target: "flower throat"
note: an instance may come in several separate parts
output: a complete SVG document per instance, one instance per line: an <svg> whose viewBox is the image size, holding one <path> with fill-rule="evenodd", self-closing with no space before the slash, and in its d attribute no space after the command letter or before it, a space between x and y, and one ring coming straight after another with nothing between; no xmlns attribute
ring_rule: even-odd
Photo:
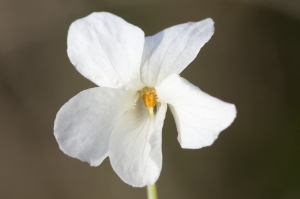
<svg viewBox="0 0 300 199"><path fill-rule="evenodd" d="M143 89L139 91L140 95L143 100L145 105L149 111L150 117L154 117L154 108L157 102L157 97L155 88L144 87Z"/></svg>

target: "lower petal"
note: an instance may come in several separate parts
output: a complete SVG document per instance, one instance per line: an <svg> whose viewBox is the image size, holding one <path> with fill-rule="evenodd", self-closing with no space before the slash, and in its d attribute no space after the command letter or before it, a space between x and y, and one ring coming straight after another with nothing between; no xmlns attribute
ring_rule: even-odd
<svg viewBox="0 0 300 199"><path fill-rule="evenodd" d="M157 104L157 112L154 117L150 117L147 109L144 105L142 100L140 99L137 104L135 109L127 112L117 124L112 133L110 143L109 155L112 167L123 181L135 187L142 187L149 184L154 184L157 180L161 171L162 163L161 141L163 124L167 108L166 103L161 103Z"/></svg>
<svg viewBox="0 0 300 199"><path fill-rule="evenodd" d="M55 120L54 131L55 136L61 150L66 154L72 157L88 162L92 166L97 166L101 164L103 160L107 157L108 153L110 135L116 124L128 109L132 108L134 101L137 98L136 93L130 91L126 91L108 88L102 88L98 87L83 91L78 94L68 101L58 112Z"/></svg>
<svg viewBox="0 0 300 199"><path fill-rule="evenodd" d="M183 78L176 74L173 74L166 78L156 89L157 94L160 100L169 104L174 117L179 135L178 136L178 140L182 148L196 149L211 145L218 136L220 132L228 127L233 121L236 116L236 110L235 105L224 102L205 93L195 86Z"/></svg>

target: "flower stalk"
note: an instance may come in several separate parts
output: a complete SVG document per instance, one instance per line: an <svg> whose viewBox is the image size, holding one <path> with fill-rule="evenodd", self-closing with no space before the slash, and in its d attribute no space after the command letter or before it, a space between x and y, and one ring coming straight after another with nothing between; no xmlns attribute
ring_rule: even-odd
<svg viewBox="0 0 300 199"><path fill-rule="evenodd" d="M157 191L156 184L152 184L154 185L147 185L147 198L150 199L158 199L157 195Z"/></svg>

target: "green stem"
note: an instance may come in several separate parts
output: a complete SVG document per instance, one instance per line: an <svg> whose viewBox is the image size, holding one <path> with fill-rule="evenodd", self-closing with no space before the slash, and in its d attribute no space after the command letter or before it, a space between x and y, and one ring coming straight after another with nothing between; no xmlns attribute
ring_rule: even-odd
<svg viewBox="0 0 300 199"><path fill-rule="evenodd" d="M154 185L147 185L147 193L148 199L158 199L157 194L156 184L152 184Z"/></svg>

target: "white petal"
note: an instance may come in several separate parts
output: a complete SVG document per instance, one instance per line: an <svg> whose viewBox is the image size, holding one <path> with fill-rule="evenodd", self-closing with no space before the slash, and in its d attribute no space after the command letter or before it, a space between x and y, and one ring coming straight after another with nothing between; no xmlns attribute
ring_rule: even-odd
<svg viewBox="0 0 300 199"><path fill-rule="evenodd" d="M83 91L78 94L71 99L61 108L57 114L54 126L54 133L60 148L64 153L72 157L77 158L83 161L89 162L91 166L98 166L108 155L109 140L112 130L118 121L124 114L127 110L133 107L134 100L138 97L136 93L129 91L120 90L108 88L101 88L97 87Z"/></svg>
<svg viewBox="0 0 300 199"><path fill-rule="evenodd" d="M159 100L168 103L174 116L178 132L178 140L182 148L196 149L211 145L218 136L220 132L228 127L233 121L236 116L236 109L234 105L222 101L203 92L197 87L190 83L188 81L176 74L173 74L166 78L156 89Z"/></svg>
<svg viewBox="0 0 300 199"><path fill-rule="evenodd" d="M174 73L179 74L194 60L198 53L205 43L209 41L214 32L214 23L212 19L208 18L199 22L191 22L171 27L160 32L153 36L145 38L145 43L142 61L142 71L141 69L142 80L147 86L152 87L156 86L162 81L169 75Z"/></svg>
<svg viewBox="0 0 300 199"><path fill-rule="evenodd" d="M140 73L140 65L144 42L144 32L139 28L126 22L121 18L112 14L104 12L93 13L86 17L75 21L71 25L68 34L68 55L71 61L78 71L84 76L99 86L124 89L137 90L141 89L145 85L141 82Z"/></svg>
<svg viewBox="0 0 300 199"><path fill-rule="evenodd" d="M158 179L162 166L162 154L161 150L162 128L167 107L166 103L158 104L158 110L154 118L151 118L142 100L139 100L136 109L127 112L118 123L112 133L110 143L109 155L112 167L123 181L135 187L142 187L149 184L154 184Z"/></svg>

